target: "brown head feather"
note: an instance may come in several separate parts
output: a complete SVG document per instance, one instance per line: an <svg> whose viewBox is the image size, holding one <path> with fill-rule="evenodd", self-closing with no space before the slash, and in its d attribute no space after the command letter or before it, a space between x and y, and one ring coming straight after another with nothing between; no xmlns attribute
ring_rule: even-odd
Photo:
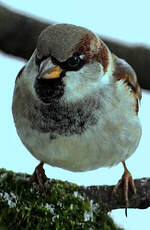
<svg viewBox="0 0 150 230"><path fill-rule="evenodd" d="M79 44L82 39L88 36L90 37L94 36L92 32L82 27L69 24L58 24L56 25L47 27L45 30L43 30L38 39L37 46L37 53L39 57L47 56L51 56L55 57L58 61L62 62L66 60L70 57L72 56L73 52L77 52L76 48Z"/></svg>
<svg viewBox="0 0 150 230"><path fill-rule="evenodd" d="M109 63L109 58L108 49L104 43L93 33L89 30L85 28L82 27L69 24L58 24L56 25L47 27L40 35L38 39L37 46L37 53L40 58L44 57L52 56L58 60L58 61L63 62L65 61L75 53L79 54L84 56L84 60L88 62L90 60L95 60L99 62L103 65L104 69L104 73L106 71Z"/></svg>

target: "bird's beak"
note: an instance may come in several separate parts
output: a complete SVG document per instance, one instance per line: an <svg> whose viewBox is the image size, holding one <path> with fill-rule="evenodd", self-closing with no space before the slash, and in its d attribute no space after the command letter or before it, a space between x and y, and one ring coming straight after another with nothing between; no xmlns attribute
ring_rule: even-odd
<svg viewBox="0 0 150 230"><path fill-rule="evenodd" d="M43 73L43 74L42 78L47 79L52 79L59 78L62 71L62 68L61 70L60 65L59 67L58 65L54 67L49 69Z"/></svg>

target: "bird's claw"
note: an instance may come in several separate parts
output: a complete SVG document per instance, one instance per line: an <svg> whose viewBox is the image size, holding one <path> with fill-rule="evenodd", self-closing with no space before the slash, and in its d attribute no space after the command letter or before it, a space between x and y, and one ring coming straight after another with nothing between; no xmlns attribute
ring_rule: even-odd
<svg viewBox="0 0 150 230"><path fill-rule="evenodd" d="M46 174L45 176L45 171L43 167L43 164L45 163L42 162L36 167L34 172L30 178L30 181L33 181L31 182L35 181L39 186L39 190L42 192L44 192L44 183L46 182L47 178Z"/></svg>
<svg viewBox="0 0 150 230"><path fill-rule="evenodd" d="M127 209L129 205L129 200L128 196L129 186L136 195L136 188L134 182L130 173L126 167L125 166L125 170L124 173L122 177L119 181L115 187L114 185L113 192L116 193L120 185L123 185L124 194L125 208L125 214L127 218Z"/></svg>

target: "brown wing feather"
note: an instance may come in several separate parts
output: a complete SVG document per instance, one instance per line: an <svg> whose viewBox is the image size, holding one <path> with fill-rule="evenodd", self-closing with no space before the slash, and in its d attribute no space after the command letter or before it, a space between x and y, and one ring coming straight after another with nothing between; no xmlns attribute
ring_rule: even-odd
<svg viewBox="0 0 150 230"><path fill-rule="evenodd" d="M114 66L114 71L113 75L116 81L124 80L124 82L130 89L134 96L136 100L136 112L138 112L138 101L142 99L141 89L138 83L135 71L133 69L127 62L122 59L119 58L113 54Z"/></svg>

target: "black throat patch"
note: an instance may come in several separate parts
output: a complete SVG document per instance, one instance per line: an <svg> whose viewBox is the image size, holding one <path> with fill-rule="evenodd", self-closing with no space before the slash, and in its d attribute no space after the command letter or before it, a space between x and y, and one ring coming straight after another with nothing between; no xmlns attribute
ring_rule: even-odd
<svg viewBox="0 0 150 230"><path fill-rule="evenodd" d="M55 99L56 100L60 99L63 96L64 92L64 84L62 78L63 77L62 75L58 78L54 79L50 79L36 78L34 88L35 86L35 90L40 100L45 103L51 103L51 101ZM65 73L63 73L61 74L65 75Z"/></svg>

